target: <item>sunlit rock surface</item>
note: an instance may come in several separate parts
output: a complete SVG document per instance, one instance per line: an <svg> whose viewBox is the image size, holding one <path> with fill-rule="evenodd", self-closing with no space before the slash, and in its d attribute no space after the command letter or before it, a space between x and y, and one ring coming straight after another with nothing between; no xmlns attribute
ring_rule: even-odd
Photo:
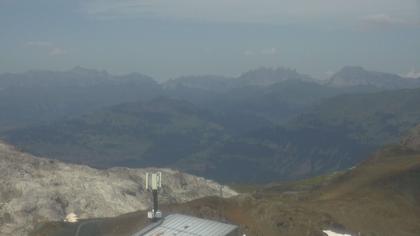
<svg viewBox="0 0 420 236"><path fill-rule="evenodd" d="M323 232L329 236L353 236L349 234L344 234L338 233L328 230L324 230Z"/></svg>
<svg viewBox="0 0 420 236"><path fill-rule="evenodd" d="M219 184L203 178L168 169L142 169L114 168L106 170L98 170L86 166L69 164L42 158L38 158L28 154L20 152L8 145L0 142L0 235L26 235L37 222L50 221L63 221L68 214L73 213L80 218L103 217L109 217L148 208L151 204L151 196L144 188L144 177L146 172L161 171L163 176L163 188L160 195L160 202L165 203L183 202L212 195L220 195L222 190L224 198L236 195L234 191L227 187L222 188Z"/></svg>

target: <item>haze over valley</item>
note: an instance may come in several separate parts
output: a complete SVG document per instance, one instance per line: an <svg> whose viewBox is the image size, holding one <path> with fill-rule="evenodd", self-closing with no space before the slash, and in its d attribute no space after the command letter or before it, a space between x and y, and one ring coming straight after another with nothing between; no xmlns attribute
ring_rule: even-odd
<svg viewBox="0 0 420 236"><path fill-rule="evenodd" d="M387 228L378 228L378 222L388 220L377 216L382 211L401 212L384 207L391 199L375 199L381 189L374 190L371 201L383 202L377 206L365 205L366 209L375 209L369 217L376 218L370 227L362 226L350 212L344 218L331 211L333 204L340 204L346 194L361 195L357 186L365 182L376 186L376 178L402 172L393 185L403 183L404 194L415 199L419 197L415 177L417 172L418 128L414 129L420 122L420 79L405 78L395 75L369 71L359 67L346 67L326 80L320 81L286 68L262 68L246 72L236 78L213 76L180 77L160 84L147 75L135 74L115 76L106 72L77 67L68 71L32 71L20 74L4 74L0 76L2 114L0 119L2 139L18 148L1 143L2 191L2 214L0 230L6 234L25 235L40 226L34 235L45 235L44 229L60 236L75 229L67 226L52 226L42 223L61 218L74 211L83 218L98 217L113 217L107 225L125 224L127 230L138 227L134 222L144 222L142 211L121 220L118 215L147 208L148 201L142 185L144 170L126 169L155 167L172 169L162 169L167 180L163 200L172 211L226 219L247 226L244 230L251 233L264 232L273 235L282 232L288 235L300 235L303 229L319 233L323 228L344 228L348 231L380 232ZM281 215L271 216L283 225L274 230L268 222L265 229L256 227L258 217L247 219L236 219L229 211L245 211L236 204L249 204L265 208L259 200L261 194L270 204L277 204L273 195L285 200L290 207L278 210L297 219L286 224ZM191 173L234 186L240 191L239 197L210 207L214 212L192 207L197 203L203 207L214 204L214 200L204 199L192 204L178 205L174 204L209 196L220 196L220 185L182 172ZM301 202L289 199L287 192L294 192L319 200ZM304 215L295 215L294 204L305 205ZM228 188L223 188L225 198L238 194ZM321 221L312 226L303 222L313 217ZM356 201L340 206L345 209L352 208ZM326 205L312 206L327 197ZM231 210L224 213L216 212L223 206ZM406 231L408 236L419 230L413 224L413 231ZM241 212L249 217L255 216L255 212ZM387 169L394 165L401 166L401 170ZM401 146L382 147L401 142ZM258 183L266 187L258 188L252 187ZM401 224L402 230L412 223ZM41 160L31 155L47 157ZM79 165L65 164L54 159ZM398 158L386 160L388 155ZM384 150L372 156L379 148Z"/></svg>
<svg viewBox="0 0 420 236"><path fill-rule="evenodd" d="M0 76L2 109L0 133L4 140L27 152L72 163L85 164L96 168L125 167L170 167L227 183L256 182L271 182L309 177L349 168L363 160L372 152L383 145L395 142L410 129L420 122L420 79L405 78L395 75L369 71L359 67L346 67L326 80L320 81L286 68L262 68L246 72L236 78L213 76L180 77L160 84L147 75L135 74L114 76L106 72L78 67L63 72L43 71L32 71L21 74L4 74Z"/></svg>
<svg viewBox="0 0 420 236"><path fill-rule="evenodd" d="M0 236L262 236L420 236L420 0L351 0L243 0L239 1L211 0L190 1L184 0L50 0L30 1L0 0Z"/></svg>

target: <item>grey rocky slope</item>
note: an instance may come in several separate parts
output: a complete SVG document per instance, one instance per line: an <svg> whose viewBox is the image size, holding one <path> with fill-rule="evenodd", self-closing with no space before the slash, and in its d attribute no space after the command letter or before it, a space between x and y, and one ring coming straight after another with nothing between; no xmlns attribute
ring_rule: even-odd
<svg viewBox="0 0 420 236"><path fill-rule="evenodd" d="M43 158L39 158L20 152L13 147L0 142L0 235L26 235L38 222L63 220L67 214L74 212L82 218L103 217L109 217L148 208L150 204L150 194L144 190L144 176L147 171L157 171L158 169L140 169L114 168L106 170L98 170L85 166L68 164ZM222 189L224 197L235 196L235 192L227 187L222 188L215 182L169 169L159 169L163 174L164 185L161 196L161 203L173 203L184 202L203 197L220 194Z"/></svg>

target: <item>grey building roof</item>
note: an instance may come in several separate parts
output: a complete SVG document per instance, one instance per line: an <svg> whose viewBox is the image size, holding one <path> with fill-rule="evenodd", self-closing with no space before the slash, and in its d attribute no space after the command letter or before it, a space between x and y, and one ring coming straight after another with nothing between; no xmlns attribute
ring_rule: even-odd
<svg viewBox="0 0 420 236"><path fill-rule="evenodd" d="M162 221L152 225L146 228L142 231L134 236L224 236L231 235L236 232L237 232L238 228L237 226L204 219L178 214L173 214L165 217Z"/></svg>

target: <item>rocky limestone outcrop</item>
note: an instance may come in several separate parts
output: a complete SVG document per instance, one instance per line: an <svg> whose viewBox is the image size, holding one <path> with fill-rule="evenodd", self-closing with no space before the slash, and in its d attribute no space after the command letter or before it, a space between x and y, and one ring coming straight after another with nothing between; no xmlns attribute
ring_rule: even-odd
<svg viewBox="0 0 420 236"><path fill-rule="evenodd" d="M144 188L144 177L146 172L162 171L163 187L160 196L161 203L173 203L184 202L203 197L223 194L224 198L236 195L234 191L227 187L222 188L219 184L203 178L168 169L142 169L114 168L106 170L99 170L80 165L68 164L43 158L39 158L25 153L20 152L13 147L0 142L0 235L26 235L38 223L46 221L61 221L70 213L76 213L80 218L103 217L110 217L147 208L151 205L151 196Z"/></svg>
<svg viewBox="0 0 420 236"><path fill-rule="evenodd" d="M416 151L420 151L420 124L410 131L410 133L406 137L402 139L401 144L404 146Z"/></svg>

